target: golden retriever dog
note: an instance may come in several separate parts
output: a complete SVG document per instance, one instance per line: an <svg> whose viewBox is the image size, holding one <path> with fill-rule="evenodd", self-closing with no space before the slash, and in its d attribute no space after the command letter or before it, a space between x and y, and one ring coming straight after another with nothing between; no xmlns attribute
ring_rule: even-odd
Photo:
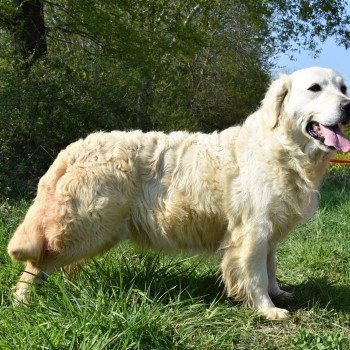
<svg viewBox="0 0 350 350"><path fill-rule="evenodd" d="M8 252L13 259L26 262L25 269L15 289L15 300L26 302L29 285L65 266L93 257L128 239L144 245L173 250L208 250L220 253L222 276L228 295L244 302L270 319L287 318L288 310L275 307L270 297L291 298L292 294L281 290L276 279L276 246L297 223L311 215L317 207L320 180L335 150L343 152L350 152L350 142L342 132L343 126L350 121L350 103L342 77L330 69L313 67L280 77L271 84L258 110L247 118L242 125L211 134L180 132L173 133L130 131L98 132L71 144L60 153L47 172L40 180L36 198L8 245Z"/></svg>

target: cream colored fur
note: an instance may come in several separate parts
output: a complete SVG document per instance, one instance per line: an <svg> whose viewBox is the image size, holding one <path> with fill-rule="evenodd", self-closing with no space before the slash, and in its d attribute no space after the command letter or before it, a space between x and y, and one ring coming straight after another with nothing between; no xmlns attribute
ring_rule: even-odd
<svg viewBox="0 0 350 350"><path fill-rule="evenodd" d="M41 274L50 274L60 268L104 252L124 240L130 239L142 244L175 250L188 249L218 251L222 258L222 275L228 294L256 308L269 319L286 318L288 311L274 306L269 296L291 297L290 293L282 291L277 284L275 273L275 254L277 243L301 220L313 213L316 208L319 183L332 153L324 149L303 130L308 120L317 113L318 118L339 118L338 103L348 98L340 92L341 78L332 70L312 68L288 76L283 75L271 85L259 110L247 118L243 125L210 134L179 132L167 134L156 132L143 133L139 131L125 132L95 133L70 145L62 151L39 183L37 195L23 222L18 228L8 246L8 252L15 259L26 262L26 269L16 287L15 299L26 301L29 283L39 281ZM313 94L306 89L315 82L324 84L326 93L315 103ZM322 110L326 110L330 113L322 117Z"/></svg>

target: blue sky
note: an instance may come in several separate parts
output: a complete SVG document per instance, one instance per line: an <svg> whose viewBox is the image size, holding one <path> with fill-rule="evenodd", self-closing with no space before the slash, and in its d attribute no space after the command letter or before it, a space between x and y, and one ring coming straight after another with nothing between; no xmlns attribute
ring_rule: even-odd
<svg viewBox="0 0 350 350"><path fill-rule="evenodd" d="M277 61L278 68L275 73L282 71L290 73L296 70L313 66L318 66L332 68L342 75L346 83L350 88L350 49L348 50L336 44L334 38L329 38L326 42L320 45L322 51L317 58L312 57L309 52L303 51L299 54L294 54L295 60L291 61L287 55L281 55ZM350 0L345 1L347 14L350 14Z"/></svg>
<svg viewBox="0 0 350 350"><path fill-rule="evenodd" d="M291 61L288 57L288 55L281 55L277 61L277 64L279 68L277 71L283 71L287 73L290 73L296 70L312 66L318 66L331 68L335 70L341 74L344 78L346 83L350 86L350 50L345 50L345 48L338 46L333 39L330 39L321 45L322 51L319 57L315 58L310 55L311 52L303 51L299 54L295 54L295 60Z"/></svg>

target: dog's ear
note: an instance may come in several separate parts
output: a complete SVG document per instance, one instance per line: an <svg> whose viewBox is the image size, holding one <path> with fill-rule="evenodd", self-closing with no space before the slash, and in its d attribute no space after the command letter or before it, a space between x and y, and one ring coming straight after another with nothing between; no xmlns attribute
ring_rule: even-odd
<svg viewBox="0 0 350 350"><path fill-rule="evenodd" d="M290 77L286 74L281 74L279 78L272 82L262 102L262 107L264 111L264 117L267 124L271 129L275 128L278 124L279 117L282 111L283 102L289 90L290 84Z"/></svg>

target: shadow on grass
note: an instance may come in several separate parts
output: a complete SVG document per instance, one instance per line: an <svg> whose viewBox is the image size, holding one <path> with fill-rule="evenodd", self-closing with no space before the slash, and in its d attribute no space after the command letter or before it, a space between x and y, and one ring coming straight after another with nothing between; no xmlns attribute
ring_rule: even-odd
<svg viewBox="0 0 350 350"><path fill-rule="evenodd" d="M323 308L329 310L334 310L338 312L343 312L350 313L350 301L349 297L350 293L350 286L338 286L331 284L326 278L323 277L314 279L293 287L285 288L288 290L294 290L295 296L294 300L287 301L275 300L277 306L286 308L292 311L296 311L300 309L310 309L313 307Z"/></svg>
<svg viewBox="0 0 350 350"><path fill-rule="evenodd" d="M215 301L217 303L227 303L228 300L225 293L224 286L215 267L208 267L205 263L203 258L193 257L181 259L168 257L168 255L147 253L139 255L132 254L131 257L124 254L112 265L100 260L94 260L85 268L80 272L81 278L91 286L92 291L94 288L102 290L105 295L112 297L119 293L128 293L129 290L138 291L149 299L165 305L175 300L181 302L194 302L209 305Z"/></svg>
<svg viewBox="0 0 350 350"><path fill-rule="evenodd" d="M116 287L125 290L136 289L146 293L148 298L166 304L170 301L175 300L184 301L193 299L204 304L210 304L214 302L221 304L228 303L235 306L239 303L226 296L224 285L220 278L219 267L212 262L208 264L205 257L173 258L161 253L157 254L151 252L139 254L121 254L118 261L110 265L110 259L106 258L107 265L99 260L94 260L90 266L95 270L91 273L85 274L90 280L91 285L98 285L103 286L104 290L108 295ZM277 306L284 307L294 310L316 306L350 313L350 286L337 286L324 277L316 278L295 286L287 286L286 290L295 292L295 298L290 301L275 300ZM98 274L98 281L93 281L95 274ZM111 281L115 281L114 285Z"/></svg>

